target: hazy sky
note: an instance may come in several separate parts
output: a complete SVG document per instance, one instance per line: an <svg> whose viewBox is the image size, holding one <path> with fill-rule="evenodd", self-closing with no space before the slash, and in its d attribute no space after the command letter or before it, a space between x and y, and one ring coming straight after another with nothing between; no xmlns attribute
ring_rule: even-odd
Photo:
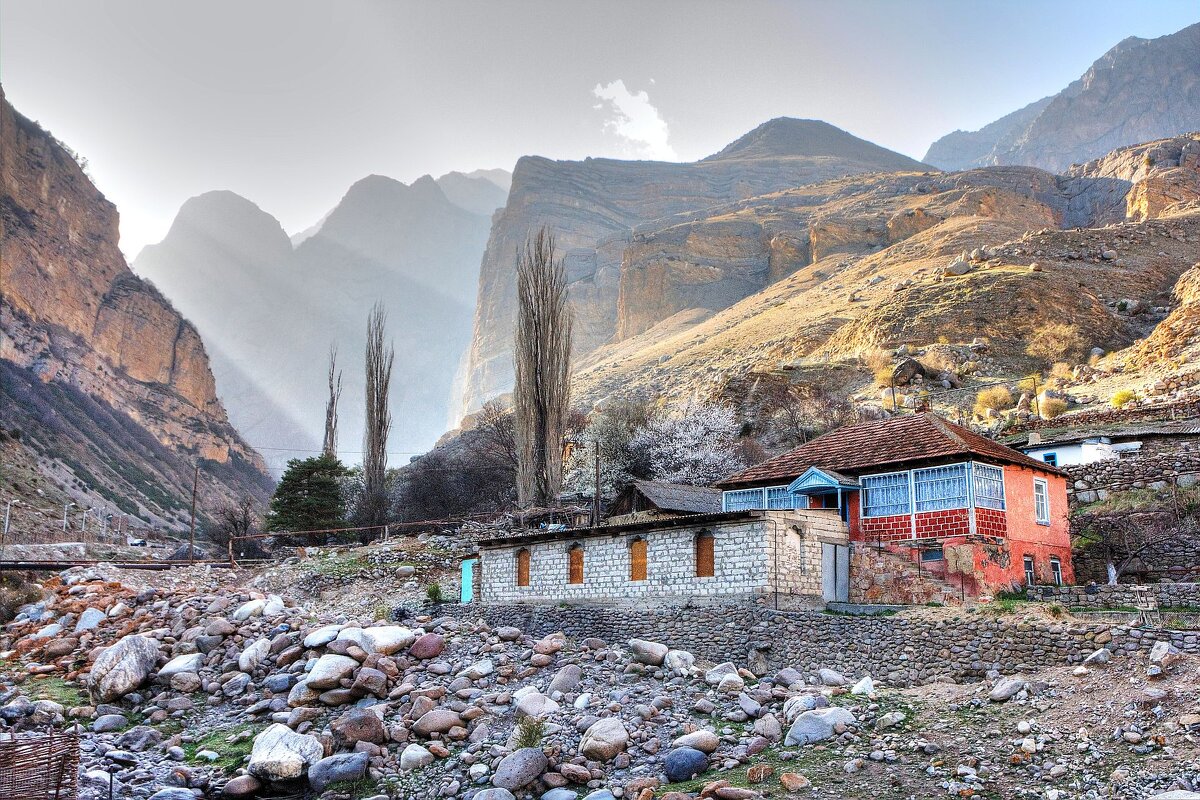
<svg viewBox="0 0 1200 800"><path fill-rule="evenodd" d="M91 173L122 214L122 247L130 256L163 236L182 201L205 190L232 189L256 202L293 232L304 229L333 206L352 182L374 172L410 181L426 173L511 166L523 153L575 159L591 155L691 160L708 155L764 120L779 116L819 118L918 159L933 139L956 128L972 129L1065 86L1125 36L1157 37L1200 20L1200 3L1190 0L1156 2L908 0L801 2L439 2L269 0L0 0L0 78L11 102L89 159Z"/></svg>

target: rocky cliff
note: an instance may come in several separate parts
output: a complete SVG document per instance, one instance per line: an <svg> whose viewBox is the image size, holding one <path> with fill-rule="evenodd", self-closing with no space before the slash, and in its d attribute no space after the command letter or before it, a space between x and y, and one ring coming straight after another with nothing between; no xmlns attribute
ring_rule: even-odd
<svg viewBox="0 0 1200 800"><path fill-rule="evenodd" d="M468 343L479 260L486 240L490 215L477 214L451 202L441 185L443 180L462 201L481 209L503 198L503 190L490 179L455 174L436 181L426 176L409 185L377 175L356 182L334 208L294 246L276 220L249 201L230 192L210 192L183 205L166 238L140 253L133 266L177 302L213 347L217 384L239 429L265 448L273 470L319 446L324 422L326 352L336 342L345 378L340 417L340 444L348 461L356 461L362 427L362 357L367 313L376 299L384 302L397 351L392 396L394 424L390 450L417 452L428 448L444 430L454 370Z"/></svg>
<svg viewBox="0 0 1200 800"><path fill-rule="evenodd" d="M237 496L263 497L270 490L261 459L230 425L216 391L205 348L195 328L152 286L131 274L118 248L118 214L82 171L71 153L49 133L14 111L0 91L0 270L2 329L0 356L5 362L3 423L23 430L47 459L73 463L72 475L126 508L151 519L164 519L190 488L190 462L199 460L207 477L202 503L210 510ZM124 427L130 437L144 430L157 444L154 455L167 463L140 463L138 451L118 451L125 439L112 426ZM54 386L61 386L79 412L78 421L51 401ZM99 434L114 437L103 446L89 447ZM131 478L132 473L158 475L153 483Z"/></svg>
<svg viewBox="0 0 1200 800"><path fill-rule="evenodd" d="M760 126L718 153L698 162L685 164L587 159L580 162L557 162L535 156L518 161L506 207L495 217L481 267L473 337L464 369L463 411L473 411L489 398L507 391L512 382L511 341L515 315L514 252L527 236L542 224L552 228L565 259L575 323L576 354L585 356L620 333L619 306L627 246L637 241L638 226L678 215L699 212L716 205L838 177L871 172L924 169L919 162L864 141L821 121L777 119ZM762 282L752 276L742 289L709 293L701 301L720 306ZM637 281L629 282L625 297L637 290ZM754 264L730 269L755 272Z"/></svg>
<svg viewBox="0 0 1200 800"><path fill-rule="evenodd" d="M1182 137L1131 147L1060 176L1028 167L993 167L954 173L899 173L841 178L717 206L683 220L641 225L623 254L617 337L579 360L575 386L580 404L632 397L713 398L733 386L731 398L742 403L761 375L793 379L812 372L821 387L845 394L868 392L874 378L860 359L908 345L919 348L958 344L961 352L978 337L988 339L986 358L966 368L975 374L996 377L1025 374L1037 365L1024 351L1033 333L1046 325L1066 322L1087 333L1088 346L1117 350L1141 341L1157 321L1178 279L1195 261L1195 242L1200 231L1200 194L1191 188L1200 175L1199 141Z"/></svg>
<svg viewBox="0 0 1200 800"><path fill-rule="evenodd" d="M1057 172L1125 146L1200 129L1200 23L1152 41L1130 36L1098 59L1084 75L1056 95L1043 99L975 132L955 131L932 144L924 160L943 169L963 169L980 166L1014 164L1037 166Z"/></svg>

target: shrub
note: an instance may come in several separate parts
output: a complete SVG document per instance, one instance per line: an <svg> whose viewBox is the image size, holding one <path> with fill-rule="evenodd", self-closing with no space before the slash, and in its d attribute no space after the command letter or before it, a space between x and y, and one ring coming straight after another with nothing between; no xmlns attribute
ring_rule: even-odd
<svg viewBox="0 0 1200 800"><path fill-rule="evenodd" d="M986 388L980 391L976 396L974 407L974 412L977 416L986 417L988 410L999 411L1010 408L1015 404L1010 389L1006 386L1001 385Z"/></svg>
<svg viewBox="0 0 1200 800"><path fill-rule="evenodd" d="M1053 419L1064 413L1068 407L1068 403L1064 400L1057 398L1045 398L1039 402L1038 409L1041 417L1045 419Z"/></svg>
<svg viewBox="0 0 1200 800"><path fill-rule="evenodd" d="M1053 364L1050 371L1050 377L1059 382L1067 382L1074 379L1073 370L1070 364L1060 361Z"/></svg>
<svg viewBox="0 0 1200 800"><path fill-rule="evenodd" d="M517 723L513 743L514 749L535 748L541 747L545 732L545 724L540 718L532 717L524 717Z"/></svg>
<svg viewBox="0 0 1200 800"><path fill-rule="evenodd" d="M39 601L42 596L42 590L37 584L29 581L21 574L13 574L0 578L0 623L6 623L12 620L21 606Z"/></svg>
<svg viewBox="0 0 1200 800"><path fill-rule="evenodd" d="M889 351L881 349L877 349L866 352L862 355L861 359L865 366L870 369L877 384L882 385L889 385L894 367L892 357Z"/></svg>
<svg viewBox="0 0 1200 800"><path fill-rule="evenodd" d="M1127 389L1122 389L1114 393L1111 398L1110 402L1113 408L1118 409L1122 408L1127 404L1136 399L1136 395L1134 391Z"/></svg>
<svg viewBox="0 0 1200 800"><path fill-rule="evenodd" d="M1059 361L1070 361L1081 357L1087 346L1082 333L1076 326L1066 323L1049 323L1039 327L1030 335L1026 349L1027 354L1048 364Z"/></svg>
<svg viewBox="0 0 1200 800"><path fill-rule="evenodd" d="M434 603L441 603L444 599L442 590L439 584L433 583L426 586L426 596L429 602Z"/></svg>

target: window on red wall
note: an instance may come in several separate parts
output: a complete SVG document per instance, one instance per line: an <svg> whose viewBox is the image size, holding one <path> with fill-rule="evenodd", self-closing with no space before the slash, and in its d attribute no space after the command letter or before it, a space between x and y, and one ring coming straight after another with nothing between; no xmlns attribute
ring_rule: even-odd
<svg viewBox="0 0 1200 800"><path fill-rule="evenodd" d="M1045 479L1035 478L1033 482L1035 519L1036 523L1042 525L1050 525L1050 509L1049 502L1048 483Z"/></svg>
<svg viewBox="0 0 1200 800"><path fill-rule="evenodd" d="M1054 585L1059 586L1063 586L1063 579L1061 562L1058 557L1050 557L1050 562L1051 574Z"/></svg>

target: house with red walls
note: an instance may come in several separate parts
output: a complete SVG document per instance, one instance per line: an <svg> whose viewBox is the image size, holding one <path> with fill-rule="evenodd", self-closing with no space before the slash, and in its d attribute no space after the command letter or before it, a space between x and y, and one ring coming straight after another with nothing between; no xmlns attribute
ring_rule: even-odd
<svg viewBox="0 0 1200 800"><path fill-rule="evenodd" d="M987 594L1013 586L1074 583L1069 533L1066 476L1061 470L930 413L894 417L839 428L793 450L721 480L723 512L755 510L834 509L848 529L851 547L868 545L900 555L972 595Z"/></svg>

